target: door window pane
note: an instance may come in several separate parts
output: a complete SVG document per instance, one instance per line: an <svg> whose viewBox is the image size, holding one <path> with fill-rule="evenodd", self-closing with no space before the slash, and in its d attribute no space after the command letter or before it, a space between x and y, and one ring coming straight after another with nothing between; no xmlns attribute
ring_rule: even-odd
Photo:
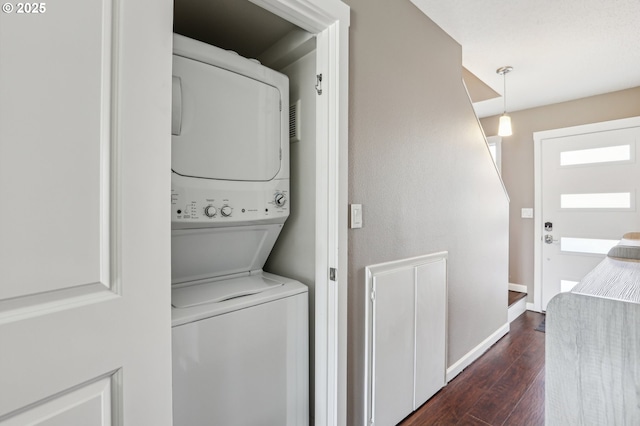
<svg viewBox="0 0 640 426"><path fill-rule="evenodd" d="M603 193L581 194L561 194L561 209L567 209L610 208L625 208L627 209L631 207L631 193L627 192L621 193Z"/></svg>
<svg viewBox="0 0 640 426"><path fill-rule="evenodd" d="M589 164L631 160L631 149L630 145L621 145L619 146L615 146L580 150L566 151L560 153L560 166L569 166L585 164Z"/></svg>
<svg viewBox="0 0 640 426"><path fill-rule="evenodd" d="M595 239L561 237L560 244L561 251L566 252L584 253L593 254L607 254L611 248L617 244L620 240Z"/></svg>

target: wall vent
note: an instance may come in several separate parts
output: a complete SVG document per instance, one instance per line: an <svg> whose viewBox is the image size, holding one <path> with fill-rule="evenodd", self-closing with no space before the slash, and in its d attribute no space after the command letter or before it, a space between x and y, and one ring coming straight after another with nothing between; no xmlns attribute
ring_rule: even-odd
<svg viewBox="0 0 640 426"><path fill-rule="evenodd" d="M289 109L289 131L290 143L299 142L300 140L300 107L301 103L300 99L295 102L291 102Z"/></svg>

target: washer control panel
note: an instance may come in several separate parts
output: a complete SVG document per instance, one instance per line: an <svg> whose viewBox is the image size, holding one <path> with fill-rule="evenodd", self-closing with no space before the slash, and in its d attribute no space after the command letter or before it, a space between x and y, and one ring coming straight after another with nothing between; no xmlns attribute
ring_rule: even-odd
<svg viewBox="0 0 640 426"><path fill-rule="evenodd" d="M172 189L171 207L172 211L172 222L175 227L221 226L228 224L240 224L244 222L257 222L272 219L281 223L289 216L288 195L288 181L280 181L270 185L270 188L253 188L249 184L249 188L230 190L215 190L217 189L181 186L174 183Z"/></svg>

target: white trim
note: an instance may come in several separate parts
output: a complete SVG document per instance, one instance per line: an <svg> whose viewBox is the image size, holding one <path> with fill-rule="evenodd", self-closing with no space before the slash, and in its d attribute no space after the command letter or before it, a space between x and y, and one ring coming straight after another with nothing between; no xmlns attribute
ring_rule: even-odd
<svg viewBox="0 0 640 426"><path fill-rule="evenodd" d="M527 310L526 308L527 304L526 302L526 298L522 298L516 302L508 308L508 322L510 323L512 322L521 315Z"/></svg>
<svg viewBox="0 0 640 426"><path fill-rule="evenodd" d="M339 54L339 23L329 27L317 35L317 73L323 75L323 96L317 96L316 142L317 146L316 215L316 315L315 320L317 341L315 355L315 409L314 416L316 424L338 425L339 421L338 404L338 342L340 323L338 308L339 303L337 282L330 281L328 275L330 267L337 268L339 262L337 233L339 217L339 162L340 138L336 130L340 125L339 92L340 71L338 58Z"/></svg>
<svg viewBox="0 0 640 426"><path fill-rule="evenodd" d="M479 128L484 139L487 150L494 164L494 167L500 180L507 202L511 202L503 179L501 173L501 166L499 168L495 161L494 161L490 151L488 139L485 133L479 118L475 112L475 109L472 107L472 110L474 113L478 127ZM462 78L462 84L466 92L469 103L469 105L473 106L473 102L470 95L465 82ZM415 4L414 0L410 0L414 3Z"/></svg>
<svg viewBox="0 0 640 426"><path fill-rule="evenodd" d="M329 276L329 243L330 239L329 228L329 215L327 203L330 199L329 186L329 176L332 172L329 168L329 131L328 96L316 96L316 248L315 327L315 400L313 416L316 424L335 424L334 395L329 396L334 386L335 378L333 358L332 353L335 349L335 343L330 329L335 326L332 305L333 296ZM316 74L325 73L329 55L328 50L329 39L324 32L317 35L316 58ZM326 85L322 90L327 90Z"/></svg>
<svg viewBox="0 0 640 426"><path fill-rule="evenodd" d="M533 133L534 147L534 184L535 188L534 205L534 212L542 212L542 206L541 145L543 140L575 135L619 129L621 129L640 126L640 117L631 117L622 119L607 121L563 128L541 131ZM543 219L541 213L534 221L534 300L532 309L527 309L538 312L542 312L542 278L541 274L542 260L542 233Z"/></svg>
<svg viewBox="0 0 640 426"><path fill-rule="evenodd" d="M508 321L486 339L466 354L446 370L446 382L448 383L481 356L494 344L510 331L510 327Z"/></svg>
<svg viewBox="0 0 640 426"><path fill-rule="evenodd" d="M343 23L348 27L350 22L350 7L338 0L248 0L251 2L294 24L299 27L305 30L315 34L321 33L332 24L339 21Z"/></svg>
<svg viewBox="0 0 640 426"><path fill-rule="evenodd" d="M535 307L534 303L527 303L526 305L526 309L529 311L537 312L541 312L540 310Z"/></svg>
<svg viewBox="0 0 640 426"><path fill-rule="evenodd" d="M527 293L528 291L528 289L526 285L517 284L511 283L509 283L508 285L509 287L507 288L511 291L523 293Z"/></svg>
<svg viewBox="0 0 640 426"><path fill-rule="evenodd" d="M349 20L350 12L347 7L345 19L339 22L339 57L336 62L339 69L336 87L340 87L337 93L333 95L337 98L338 109L334 112L339 118L338 127L334 129L336 140L339 140L337 156L338 171L337 188L338 195L337 202L337 245L333 247L338 269L337 273L338 299L338 344L337 363L338 367L337 398L337 425L342 426L347 426L347 405L348 401L347 388L347 348L348 344L347 335L348 307L348 178L348 150L349 74Z"/></svg>
<svg viewBox="0 0 640 426"><path fill-rule="evenodd" d="M415 267L430 263L448 259L448 251L442 251L428 254L399 260L385 262L367 266L365 269L367 280L373 275L395 271L401 269Z"/></svg>
<svg viewBox="0 0 640 426"><path fill-rule="evenodd" d="M533 133L534 141L539 140L557 138L568 136L613 130L637 127L640 126L640 116L636 117L633 117L581 125L536 132Z"/></svg>

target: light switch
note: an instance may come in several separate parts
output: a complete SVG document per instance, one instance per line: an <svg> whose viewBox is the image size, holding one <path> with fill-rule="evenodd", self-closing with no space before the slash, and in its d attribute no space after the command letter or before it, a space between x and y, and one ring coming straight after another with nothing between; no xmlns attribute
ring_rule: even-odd
<svg viewBox="0 0 640 426"><path fill-rule="evenodd" d="M360 204L351 204L350 207L350 228L362 228L362 205Z"/></svg>
<svg viewBox="0 0 640 426"><path fill-rule="evenodd" d="M534 216L534 209L532 208L522 208L521 211L521 218L533 218Z"/></svg>

